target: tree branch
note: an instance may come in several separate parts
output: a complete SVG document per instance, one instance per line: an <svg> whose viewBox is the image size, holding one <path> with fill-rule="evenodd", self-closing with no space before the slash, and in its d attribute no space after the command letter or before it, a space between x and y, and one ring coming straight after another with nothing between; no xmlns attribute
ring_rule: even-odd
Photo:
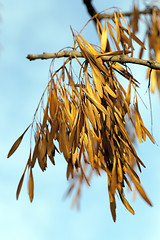
<svg viewBox="0 0 160 240"><path fill-rule="evenodd" d="M88 12L92 18L95 14L97 14L97 12L93 6L91 2L93 0L83 0L83 1L87 8Z"/></svg>
<svg viewBox="0 0 160 240"><path fill-rule="evenodd" d="M86 6L87 10L91 17L92 17L97 14L97 12L93 6L91 2L93 0L83 0L83 2ZM93 20L95 23L96 25L97 20L95 17Z"/></svg>
<svg viewBox="0 0 160 240"><path fill-rule="evenodd" d="M89 15L92 17L97 14L97 12L93 6L91 2L93 1L91 0L83 0L83 3L86 5ZM114 18L114 13L112 14L100 14L96 17L100 20L104 18ZM142 15L152 14L153 7L140 11L139 10L139 14ZM123 16L125 17L129 17L133 15L133 11L129 12L123 12ZM95 18L93 19L95 22L96 24L96 20Z"/></svg>
<svg viewBox="0 0 160 240"><path fill-rule="evenodd" d="M99 14L98 19L100 20L104 18L114 18L114 13L112 14ZM148 8L150 9L146 9L138 12L140 13L138 14L143 15L152 14L153 8ZM133 15L133 11L129 12L124 12L122 13L124 17L129 17Z"/></svg>
<svg viewBox="0 0 160 240"><path fill-rule="evenodd" d="M74 50L70 51L66 50L66 51L54 53L45 53L45 52L42 54L31 54L27 55L27 57L26 58L30 60L30 61L38 59L42 59L43 60L53 58L71 57L75 57L73 56L79 57L83 57L83 56L80 51Z"/></svg>
<svg viewBox="0 0 160 240"><path fill-rule="evenodd" d="M123 63L129 63L141 65L148 67L152 69L160 70L160 62L158 62L150 60L146 60L130 57L126 55L122 55L110 56L112 55L103 56L99 55L98 57L100 57L105 61ZM54 53L33 54L29 54L27 57L30 61L38 59L42 59L42 60L46 59L55 58L69 57L74 58L74 57L83 58L83 57L82 53L76 50L71 50L73 51L66 51Z"/></svg>

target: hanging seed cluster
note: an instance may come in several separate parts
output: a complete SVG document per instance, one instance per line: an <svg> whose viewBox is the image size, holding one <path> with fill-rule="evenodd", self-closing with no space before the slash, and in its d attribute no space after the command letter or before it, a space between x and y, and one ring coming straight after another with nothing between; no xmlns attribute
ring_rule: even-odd
<svg viewBox="0 0 160 240"><path fill-rule="evenodd" d="M68 193L75 187L76 191L75 202L80 196L82 183L86 182L89 186L92 173L100 174L102 172L106 173L108 178L108 190L110 202L110 208L114 222L116 219L116 202L115 195L118 194L125 207L134 215L134 211L125 197L124 190L127 185L131 191L133 184L144 200L150 205L152 205L141 185L140 179L134 169L136 165L141 172L141 167L145 167L143 163L139 158L133 145L132 139L127 129L126 121L130 122L135 132L140 143L148 137L154 144L154 141L151 135L144 125L138 106L137 88L139 84L129 71L126 65L104 61L100 56L111 55L109 56L124 54L133 54L133 49L132 42L134 41L143 48L145 48L142 42L131 32L122 15L120 12L115 12L113 19L105 19L104 26L97 20L97 30L100 40L100 44L99 49L86 41L79 32L72 31L75 40L74 47L79 49L83 56L83 63L75 56L75 59L68 58L60 68L56 71L51 73L51 77L39 104L34 116L33 122L17 140L12 147L8 155L9 158L18 147L25 133L29 127L34 135L35 144L30 153L27 164L18 186L17 193L17 199L18 199L26 170L29 169L29 193L30 201L32 201L34 188L33 177L33 169L37 160L41 171L46 170L49 159L55 166L56 158L56 154L62 153L67 164L66 177L72 180ZM72 61L77 61L79 65L79 72L76 72L76 78L72 65ZM125 90L118 79L121 77L128 83L128 88ZM39 107L43 112L43 116L41 120L37 117ZM43 102L44 95L47 96L47 102L45 108ZM132 92L134 97L130 97Z"/></svg>

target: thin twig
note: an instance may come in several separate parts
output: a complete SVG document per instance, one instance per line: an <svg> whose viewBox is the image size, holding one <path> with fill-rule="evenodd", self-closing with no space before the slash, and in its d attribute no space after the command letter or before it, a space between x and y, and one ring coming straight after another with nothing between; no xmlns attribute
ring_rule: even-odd
<svg viewBox="0 0 160 240"><path fill-rule="evenodd" d="M72 50L72 51L67 50L65 51L54 53L45 53L45 52L42 54L29 54L27 57L27 59L31 60L30 61L38 59L42 59L43 60L53 58L53 59L55 58L70 57L74 57L74 55L77 57L83 57L81 53L82 52L80 52L76 50Z"/></svg>
<svg viewBox="0 0 160 240"><path fill-rule="evenodd" d="M150 60L146 60L130 57L126 55L108 56L99 56L101 55L97 56L100 57L105 61L114 62L125 63L129 63L142 65L148 67L152 69L160 70L160 62L158 62ZM68 51L69 50L61 52L53 53L33 54L29 54L27 57L30 61L38 59L47 59L56 58L69 57L73 58L75 57L79 58L83 58L83 57L82 53L76 50Z"/></svg>
<svg viewBox="0 0 160 240"><path fill-rule="evenodd" d="M83 0L83 2L86 6L87 10L91 17L92 17L97 14L99 15L96 17L100 20L104 18L114 18L114 13L112 14L99 14L98 13L94 7L93 8L92 0ZM140 13L138 14L143 15L152 14L152 12L153 8L151 7L152 8L148 8L138 12ZM125 17L129 17L133 15L133 11L128 11L130 12L124 12L123 15ZM93 19L95 22L96 24L96 19Z"/></svg>
<svg viewBox="0 0 160 240"><path fill-rule="evenodd" d="M114 18L114 13L112 14L100 14L98 17L99 21L100 20L104 18ZM147 9L140 11L139 10L139 14L142 15L152 14L152 12L153 8L149 8L151 9ZM129 11L131 12L123 12L123 16L125 17L129 17L133 15L133 11Z"/></svg>

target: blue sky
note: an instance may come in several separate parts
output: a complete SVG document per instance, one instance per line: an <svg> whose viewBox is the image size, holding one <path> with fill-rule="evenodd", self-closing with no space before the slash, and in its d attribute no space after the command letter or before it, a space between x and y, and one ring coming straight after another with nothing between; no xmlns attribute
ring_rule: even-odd
<svg viewBox="0 0 160 240"><path fill-rule="evenodd" d="M85 185L82 194L80 210L75 209L71 209L71 198L64 200L63 197L68 185L66 178L66 164L62 156L57 155L55 167L49 165L47 171L42 173L37 165L34 170L35 194L32 205L29 201L27 189L27 176L26 176L18 202L15 196L17 186L25 166L28 157L29 145L29 131L26 135L20 147L14 155L8 159L6 158L8 151L15 140L25 129L32 120L34 112L48 80L48 73L50 64L50 60L44 61L39 60L30 62L26 59L27 54L32 53L55 52L64 47L72 46L72 35L70 29L70 25L75 29L80 30L89 18L86 10L81 0L71 0L67 1L57 0L30 0L26 1L22 0L1 0L0 13L2 17L2 21L0 24L0 42L1 46L0 67L0 109L1 113L0 122L0 239L8 240L13 239L33 240L37 239L41 240L46 239L72 239L76 240L117 239L130 240L135 239L156 240L160 238L160 231L159 227L160 219L160 177L159 173L160 165L160 128L159 124L160 116L160 104L158 94L152 95L153 127L153 132L157 145L152 145L147 139L146 143L137 146L137 151L147 167L141 174L142 183L153 204L153 208L149 207L138 195L135 202L132 202L132 197L130 193L128 197L136 213L134 217L124 208L119 200L117 200L117 222L113 223L109 209L109 202L107 188L107 179L105 175L99 178L94 177L90 188ZM120 7L124 10L130 10L131 5L131 1L108 0L104 1L95 0L93 2L98 11L105 9L114 5ZM137 66L131 66L137 78L142 84L141 94L144 101L148 102L146 75L146 68ZM91 23L88 27L88 31L84 30L84 35L86 39L92 41L94 38L95 30ZM141 106L145 124L150 130L150 111ZM61 60L57 60L56 66L61 63Z"/></svg>

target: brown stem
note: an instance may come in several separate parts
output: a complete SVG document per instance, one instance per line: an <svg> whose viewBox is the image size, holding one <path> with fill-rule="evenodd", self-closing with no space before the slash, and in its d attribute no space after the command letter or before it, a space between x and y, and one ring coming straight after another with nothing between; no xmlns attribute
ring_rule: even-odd
<svg viewBox="0 0 160 240"><path fill-rule="evenodd" d="M112 55L106 56L99 56L101 55L97 56L100 57L105 61L114 62L125 63L129 63L142 65L148 67L152 69L160 70L160 62L153 61L149 60L145 60L136 58L130 57L126 55L122 55L110 56ZM83 58L83 57L82 53L76 50L71 50L73 51L66 51L54 53L33 54L29 54L27 57L31 62L31 60L42 59L59 58L66 57L70 57L75 58L73 57Z"/></svg>

